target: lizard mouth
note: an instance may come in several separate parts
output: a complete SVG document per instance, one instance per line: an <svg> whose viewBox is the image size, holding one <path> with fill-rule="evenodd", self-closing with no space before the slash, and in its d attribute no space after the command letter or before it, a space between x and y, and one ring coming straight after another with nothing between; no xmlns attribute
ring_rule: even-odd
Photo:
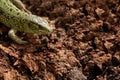
<svg viewBox="0 0 120 80"><path fill-rule="evenodd" d="M51 32L44 30L39 30L39 34L50 34Z"/></svg>
<svg viewBox="0 0 120 80"><path fill-rule="evenodd" d="M40 26L39 27L39 32L45 33L48 34L52 32L52 29L48 26L42 26L44 27Z"/></svg>
<svg viewBox="0 0 120 80"><path fill-rule="evenodd" d="M39 26L39 33L42 34L50 34L52 31L53 30L49 27L43 27Z"/></svg>

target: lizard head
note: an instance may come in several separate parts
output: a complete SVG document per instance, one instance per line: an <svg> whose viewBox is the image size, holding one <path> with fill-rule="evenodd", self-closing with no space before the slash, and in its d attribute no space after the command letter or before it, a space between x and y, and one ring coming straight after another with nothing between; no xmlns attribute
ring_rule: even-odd
<svg viewBox="0 0 120 80"><path fill-rule="evenodd" d="M32 15L32 18L28 18L30 19L29 26L27 30L27 32L31 33L44 34L48 34L52 32L52 29L50 28L50 24L44 19L35 15Z"/></svg>

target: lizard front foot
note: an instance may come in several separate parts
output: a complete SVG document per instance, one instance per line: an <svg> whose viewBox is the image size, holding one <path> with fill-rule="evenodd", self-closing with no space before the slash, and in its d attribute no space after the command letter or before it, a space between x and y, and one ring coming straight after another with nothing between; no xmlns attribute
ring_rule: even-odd
<svg viewBox="0 0 120 80"><path fill-rule="evenodd" d="M15 33L17 32L17 31L13 29L12 29L8 32L8 36L15 42L19 44L25 44L29 42L21 40Z"/></svg>
<svg viewBox="0 0 120 80"><path fill-rule="evenodd" d="M26 9L25 5L20 1L22 0L10 0L14 3L13 4L17 6L18 9L19 7L19 9L28 13L31 14L31 12L30 11Z"/></svg>

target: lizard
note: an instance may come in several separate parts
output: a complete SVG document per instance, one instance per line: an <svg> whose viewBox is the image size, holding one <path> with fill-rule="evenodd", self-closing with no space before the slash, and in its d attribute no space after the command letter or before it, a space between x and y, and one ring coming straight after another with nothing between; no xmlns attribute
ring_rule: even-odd
<svg viewBox="0 0 120 80"><path fill-rule="evenodd" d="M38 16L33 14L28 10L26 9L24 4L23 4L21 0L0 0L0 22L4 24L5 25L10 28L9 33L8 31L8 36L15 42L19 44L24 44L28 42L26 41L25 41L18 37L16 34L17 31L28 33L30 33L35 34L33 33L42 34L48 34L52 32L52 29L50 28L50 24L47 22L48 21Z"/></svg>

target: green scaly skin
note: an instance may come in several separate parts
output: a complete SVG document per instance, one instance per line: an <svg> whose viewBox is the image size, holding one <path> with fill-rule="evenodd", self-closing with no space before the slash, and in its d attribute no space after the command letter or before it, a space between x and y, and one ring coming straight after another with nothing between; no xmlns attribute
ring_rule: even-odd
<svg viewBox="0 0 120 80"><path fill-rule="evenodd" d="M45 20L42 18L32 14L26 9L20 0L0 0L0 22L4 24L10 28L11 28L11 29L8 34L9 34L10 38L15 41L15 42L19 44L23 44L27 42L20 39L20 38L15 35L16 32L19 31L25 32L28 33L46 34L48 34L52 32L52 28L51 30L49 23Z"/></svg>

